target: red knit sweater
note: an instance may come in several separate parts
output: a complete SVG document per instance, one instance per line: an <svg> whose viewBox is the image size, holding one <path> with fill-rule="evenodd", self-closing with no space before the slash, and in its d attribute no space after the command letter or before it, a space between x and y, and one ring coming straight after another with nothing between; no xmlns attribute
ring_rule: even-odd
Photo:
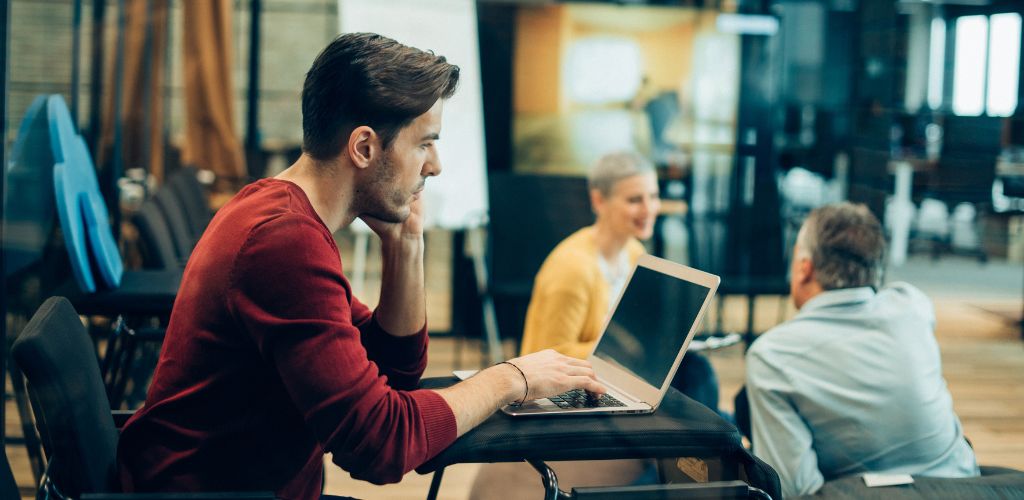
<svg viewBox="0 0 1024 500"><path fill-rule="evenodd" d="M195 249L186 268L145 406L127 424L121 435L118 454L120 476L126 491L272 490L285 499L312 499L320 497L324 453L333 453L333 461L357 478L377 483L393 482L452 443L456 436L456 419L444 400L433 391L414 390L426 365L427 329L404 339L384 333L370 310L352 296L334 240L300 188L289 182L267 179L248 186L218 212Z"/></svg>

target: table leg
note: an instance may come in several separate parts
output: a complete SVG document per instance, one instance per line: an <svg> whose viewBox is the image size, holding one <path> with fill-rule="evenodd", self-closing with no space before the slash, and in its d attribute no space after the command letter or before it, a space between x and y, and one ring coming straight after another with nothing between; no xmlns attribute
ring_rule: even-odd
<svg viewBox="0 0 1024 500"><path fill-rule="evenodd" d="M536 460L528 460L526 461L541 474L543 484L545 489L544 500L567 500L572 497L559 489L557 477L554 471L542 461Z"/></svg>
<svg viewBox="0 0 1024 500"><path fill-rule="evenodd" d="M428 494L427 500L436 500L438 494L441 481L443 477L444 469L443 467L434 472Z"/></svg>

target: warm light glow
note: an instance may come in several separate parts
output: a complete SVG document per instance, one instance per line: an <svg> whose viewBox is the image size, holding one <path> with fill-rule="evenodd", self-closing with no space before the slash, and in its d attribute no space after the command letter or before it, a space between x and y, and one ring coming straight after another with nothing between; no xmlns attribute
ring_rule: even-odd
<svg viewBox="0 0 1024 500"><path fill-rule="evenodd" d="M642 75L642 60L639 46L631 38L604 36L583 39L576 42L570 48L565 67L565 72L569 96L572 101L585 104L601 104L627 101L633 98L640 88Z"/></svg>
<svg viewBox="0 0 1024 500"><path fill-rule="evenodd" d="M986 50L988 39L988 19L984 16L966 16L957 18L955 32L955 48L953 98L953 110L956 115L976 116L981 114L984 110L984 93Z"/></svg>

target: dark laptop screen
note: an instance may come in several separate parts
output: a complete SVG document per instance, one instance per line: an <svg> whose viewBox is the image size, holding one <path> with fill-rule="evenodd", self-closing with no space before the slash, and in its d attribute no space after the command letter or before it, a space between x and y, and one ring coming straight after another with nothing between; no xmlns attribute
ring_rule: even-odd
<svg viewBox="0 0 1024 500"><path fill-rule="evenodd" d="M643 267L637 267L595 351L595 355L608 362L621 366L656 387L662 386L710 290L700 285Z"/></svg>

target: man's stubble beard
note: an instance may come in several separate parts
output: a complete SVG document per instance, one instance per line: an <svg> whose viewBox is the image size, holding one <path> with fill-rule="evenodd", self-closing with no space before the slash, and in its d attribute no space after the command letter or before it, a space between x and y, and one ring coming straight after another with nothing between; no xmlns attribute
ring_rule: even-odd
<svg viewBox="0 0 1024 500"><path fill-rule="evenodd" d="M410 215L405 204L405 199L400 191L401 187L396 185L398 176L390 159L389 154L385 151L378 163L370 168L375 172L363 188L356 191L356 198L355 202L359 215L366 215L390 223L403 223Z"/></svg>

